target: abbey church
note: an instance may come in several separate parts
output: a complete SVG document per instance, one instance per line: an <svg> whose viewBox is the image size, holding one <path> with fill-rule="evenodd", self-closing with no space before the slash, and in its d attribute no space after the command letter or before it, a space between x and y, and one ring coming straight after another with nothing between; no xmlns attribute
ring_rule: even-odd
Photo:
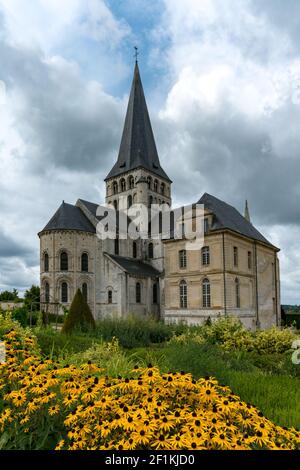
<svg viewBox="0 0 300 470"><path fill-rule="evenodd" d="M154 236L124 239L118 236L104 239L98 236L97 228L102 216L99 216L99 204L79 199L75 205L63 202L51 219L40 233L40 265L41 305L43 310L58 314L70 306L77 289L81 289L96 319L111 315L122 317L133 314L141 317L152 316L163 319L167 322L185 322L189 324L198 324L225 314L238 316L247 328L265 328L280 324L280 280L278 254L279 249L271 244L252 224L247 206L243 215L232 206L209 194L205 193L191 204L201 204L204 209L204 242L198 250L187 250L185 238ZM106 200L102 207L104 212L109 207L116 209L118 220L123 217L128 218L126 210L137 203L149 208L153 205L163 206L169 212L179 211L172 208L172 182L161 166L149 116L138 65L136 61L133 80L118 157L116 162L105 179L106 189Z"/></svg>

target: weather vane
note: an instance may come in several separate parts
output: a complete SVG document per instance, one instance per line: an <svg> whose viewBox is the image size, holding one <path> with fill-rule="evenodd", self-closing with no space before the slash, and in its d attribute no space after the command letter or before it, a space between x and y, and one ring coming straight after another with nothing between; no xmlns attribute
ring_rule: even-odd
<svg viewBox="0 0 300 470"><path fill-rule="evenodd" d="M138 60L138 54L139 56L138 47L136 46L134 47L135 51L135 52L134 56L137 63Z"/></svg>

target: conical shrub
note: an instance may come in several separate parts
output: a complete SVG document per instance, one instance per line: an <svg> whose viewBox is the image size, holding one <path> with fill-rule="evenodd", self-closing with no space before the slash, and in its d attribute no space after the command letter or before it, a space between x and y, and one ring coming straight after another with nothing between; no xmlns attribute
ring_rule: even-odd
<svg viewBox="0 0 300 470"><path fill-rule="evenodd" d="M96 327L94 318L88 305L84 298L80 289L78 289L75 295L73 300L68 314L66 318L62 329L62 333L70 333L75 330L87 331Z"/></svg>

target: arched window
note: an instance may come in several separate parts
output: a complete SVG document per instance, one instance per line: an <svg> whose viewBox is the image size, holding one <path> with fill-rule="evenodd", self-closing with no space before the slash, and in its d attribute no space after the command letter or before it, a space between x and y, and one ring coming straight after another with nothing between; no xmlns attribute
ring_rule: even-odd
<svg viewBox="0 0 300 470"><path fill-rule="evenodd" d="M149 207L150 209L153 203L153 197L151 196L149 196Z"/></svg>
<svg viewBox="0 0 300 470"><path fill-rule="evenodd" d="M236 304L236 308L241 308L240 293L240 283L238 278L236 278L235 281L235 288Z"/></svg>
<svg viewBox="0 0 300 470"><path fill-rule="evenodd" d="M157 192L158 190L158 182L155 178L154 183L154 191Z"/></svg>
<svg viewBox="0 0 300 470"><path fill-rule="evenodd" d="M119 240L117 237L114 241L114 247L115 255L119 255Z"/></svg>
<svg viewBox="0 0 300 470"><path fill-rule="evenodd" d="M114 181L113 186L113 193L116 194L118 193L118 185L116 181Z"/></svg>
<svg viewBox="0 0 300 470"><path fill-rule="evenodd" d="M187 257L186 250L181 250L179 253L179 265L181 269L183 269L187 267Z"/></svg>
<svg viewBox="0 0 300 470"><path fill-rule="evenodd" d="M136 303L141 303L141 285L138 281L138 283L136 283Z"/></svg>
<svg viewBox="0 0 300 470"><path fill-rule="evenodd" d="M148 248L148 255L149 259L153 259L154 256L153 243L149 243Z"/></svg>
<svg viewBox="0 0 300 470"><path fill-rule="evenodd" d="M158 287L157 283L154 283L153 286L153 304L157 304L158 302Z"/></svg>
<svg viewBox="0 0 300 470"><path fill-rule="evenodd" d="M61 302L63 303L67 303L68 301L68 284L65 282L64 281L61 285Z"/></svg>
<svg viewBox="0 0 300 470"><path fill-rule="evenodd" d="M49 257L48 253L45 253L44 256L44 270L45 272L49 272Z"/></svg>
<svg viewBox="0 0 300 470"><path fill-rule="evenodd" d="M87 253L83 253L81 257L81 271L84 272L88 272L89 270L89 262L88 255Z"/></svg>
<svg viewBox="0 0 300 470"><path fill-rule="evenodd" d="M210 265L210 251L209 247L203 247L202 250L202 264L203 266L207 266Z"/></svg>
<svg viewBox="0 0 300 470"><path fill-rule="evenodd" d="M132 205L133 203L132 195L129 195L127 201L127 205L129 209Z"/></svg>
<svg viewBox="0 0 300 470"><path fill-rule="evenodd" d="M165 193L165 185L163 182L161 185L161 194L164 195Z"/></svg>
<svg viewBox="0 0 300 470"><path fill-rule="evenodd" d="M152 187L152 179L149 175L147 178L148 187L151 191Z"/></svg>
<svg viewBox="0 0 300 470"><path fill-rule="evenodd" d="M182 308L186 309L187 307L187 284L184 280L180 282L180 308Z"/></svg>
<svg viewBox="0 0 300 470"><path fill-rule="evenodd" d="M63 271L68 271L68 254L66 252L62 252L60 256L60 270Z"/></svg>
<svg viewBox="0 0 300 470"><path fill-rule="evenodd" d="M210 308L211 306L211 289L210 282L208 279L204 279L202 283L202 290L203 304L203 308Z"/></svg>
<svg viewBox="0 0 300 470"><path fill-rule="evenodd" d="M129 178L129 188L132 189L134 188L134 178L135 177L131 176Z"/></svg>
<svg viewBox="0 0 300 470"><path fill-rule="evenodd" d="M126 191L126 182L124 178L122 178L120 182L120 188L122 192Z"/></svg>
<svg viewBox="0 0 300 470"><path fill-rule="evenodd" d="M133 242L133 258L137 258L137 243L135 242Z"/></svg>
<svg viewBox="0 0 300 470"><path fill-rule="evenodd" d="M248 269L251 270L252 268L252 253L250 250L248 253Z"/></svg>
<svg viewBox="0 0 300 470"><path fill-rule="evenodd" d="M83 297L86 302L88 301L88 288L87 283L83 283L82 286L82 293Z"/></svg>
<svg viewBox="0 0 300 470"><path fill-rule="evenodd" d="M112 304L112 290L108 290L108 304Z"/></svg>
<svg viewBox="0 0 300 470"><path fill-rule="evenodd" d="M117 211L118 209L118 204L117 200L114 200L113 205L115 210Z"/></svg>
<svg viewBox="0 0 300 470"><path fill-rule="evenodd" d="M48 303L49 303L50 299L50 287L48 282L46 282L45 285L45 302Z"/></svg>

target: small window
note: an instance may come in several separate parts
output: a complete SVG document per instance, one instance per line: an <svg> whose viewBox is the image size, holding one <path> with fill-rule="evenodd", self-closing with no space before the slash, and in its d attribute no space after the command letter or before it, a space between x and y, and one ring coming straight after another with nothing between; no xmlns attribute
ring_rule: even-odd
<svg viewBox="0 0 300 470"><path fill-rule="evenodd" d="M115 255L119 255L119 240L117 237L114 241L114 247Z"/></svg>
<svg viewBox="0 0 300 470"><path fill-rule="evenodd" d="M127 205L128 209L132 206L133 202L132 195L129 195L127 201Z"/></svg>
<svg viewBox="0 0 300 470"><path fill-rule="evenodd" d="M148 250L148 255L149 259L153 259L154 256L153 243L149 243Z"/></svg>
<svg viewBox="0 0 300 470"><path fill-rule="evenodd" d="M44 256L44 270L45 272L49 272L49 257L48 253L45 253Z"/></svg>
<svg viewBox="0 0 300 470"><path fill-rule="evenodd" d="M207 233L209 230L209 220L208 218L204 218L204 233Z"/></svg>
<svg viewBox="0 0 300 470"><path fill-rule="evenodd" d="M250 250L248 253L248 269L251 270L252 268L252 253Z"/></svg>
<svg viewBox="0 0 300 470"><path fill-rule="evenodd" d="M234 266L237 267L238 267L238 248L236 247L235 246L233 250L234 262Z"/></svg>
<svg viewBox="0 0 300 470"><path fill-rule="evenodd" d="M154 180L154 191L157 192L158 190L158 181L156 180Z"/></svg>
<svg viewBox="0 0 300 470"><path fill-rule="evenodd" d="M136 303L141 303L141 285L140 283L136 283Z"/></svg>
<svg viewBox="0 0 300 470"><path fill-rule="evenodd" d="M63 303L67 303L68 301L68 284L65 282L64 281L61 285L61 302Z"/></svg>
<svg viewBox="0 0 300 470"><path fill-rule="evenodd" d="M108 293L108 304L112 304L112 290L109 290Z"/></svg>
<svg viewBox="0 0 300 470"><path fill-rule="evenodd" d="M238 278L236 278L235 283L235 287L236 303L236 308L241 308L240 293L240 283Z"/></svg>
<svg viewBox="0 0 300 470"><path fill-rule="evenodd" d="M83 253L81 257L81 271L84 272L88 272L89 270L89 262L88 255L87 253Z"/></svg>
<svg viewBox="0 0 300 470"><path fill-rule="evenodd" d="M60 270L63 271L68 271L68 254L66 252L62 252L60 256Z"/></svg>
<svg viewBox="0 0 300 470"><path fill-rule="evenodd" d="M158 302L158 287L157 283L154 283L153 286L153 304L157 304Z"/></svg>
<svg viewBox="0 0 300 470"><path fill-rule="evenodd" d="M181 250L179 253L179 265L181 269L185 269L187 266L187 255L186 250Z"/></svg>
<svg viewBox="0 0 300 470"><path fill-rule="evenodd" d="M210 248L208 247L203 247L202 250L202 265L205 266L211 265L210 264Z"/></svg>
<svg viewBox="0 0 300 470"><path fill-rule="evenodd" d="M137 258L137 243L135 242L133 242L133 258Z"/></svg>
<svg viewBox="0 0 300 470"><path fill-rule="evenodd" d="M45 285L45 302L48 303L49 303L50 299L50 287L48 282L46 282Z"/></svg>
<svg viewBox="0 0 300 470"><path fill-rule="evenodd" d="M87 283L83 283L82 286L82 293L83 297L86 302L88 301L88 288Z"/></svg>
<svg viewBox="0 0 300 470"><path fill-rule="evenodd" d="M180 286L180 308L182 308L186 309L187 307L187 286L186 281L181 281Z"/></svg>
<svg viewBox="0 0 300 470"><path fill-rule="evenodd" d="M211 289L210 282L208 279L204 279L202 285L202 290L203 304L203 308L210 308L211 306Z"/></svg>

